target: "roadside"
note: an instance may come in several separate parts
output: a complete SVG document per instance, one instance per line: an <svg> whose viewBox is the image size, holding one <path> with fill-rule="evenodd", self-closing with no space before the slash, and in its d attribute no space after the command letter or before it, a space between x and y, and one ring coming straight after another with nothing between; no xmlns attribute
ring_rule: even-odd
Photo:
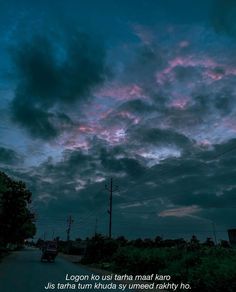
<svg viewBox="0 0 236 292"><path fill-rule="evenodd" d="M10 251L7 249L0 249L0 264L1 262L4 258L10 254Z"/></svg>
<svg viewBox="0 0 236 292"><path fill-rule="evenodd" d="M77 265L83 268L85 268L89 270L94 273L101 275L119 275L116 273L112 272L108 270L104 270L99 268L93 267L95 266L81 264L80 261L82 257L82 256L75 255L71 255L60 253L59 252L59 256L60 256L68 261ZM114 283L133 284L150 284L150 282L144 281L137 281L131 280L133 281L118 280L120 281L114 281ZM154 291L164 292L168 292L168 290L152 289L145 289L145 291L149 292ZM132 288L132 291L137 291L139 292L144 291L143 289L139 289L133 290Z"/></svg>
<svg viewBox="0 0 236 292"><path fill-rule="evenodd" d="M23 250L35 250L37 249L33 247L29 247L21 246L22 247L12 248L8 248L0 249L0 263L7 257L13 253L16 253Z"/></svg>
<svg viewBox="0 0 236 292"><path fill-rule="evenodd" d="M73 263L77 263L76 264L80 262L82 258L82 256L80 255L75 255L65 254L60 252L59 255L60 256L69 261Z"/></svg>

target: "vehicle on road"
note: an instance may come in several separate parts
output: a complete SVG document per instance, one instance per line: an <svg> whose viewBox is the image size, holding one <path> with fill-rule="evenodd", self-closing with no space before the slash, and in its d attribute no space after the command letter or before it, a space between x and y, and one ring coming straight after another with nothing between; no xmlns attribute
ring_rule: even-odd
<svg viewBox="0 0 236 292"><path fill-rule="evenodd" d="M42 252L41 261L42 263L45 259L46 260L49 262L54 262L56 257L58 253L57 242L55 241L46 241L43 246L42 248Z"/></svg>

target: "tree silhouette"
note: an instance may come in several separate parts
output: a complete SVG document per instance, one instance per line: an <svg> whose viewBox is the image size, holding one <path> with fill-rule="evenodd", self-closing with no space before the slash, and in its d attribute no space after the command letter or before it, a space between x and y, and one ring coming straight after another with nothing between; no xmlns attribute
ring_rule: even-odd
<svg viewBox="0 0 236 292"><path fill-rule="evenodd" d="M24 239L33 237L36 231L36 228L34 222L34 214L29 210L29 206L31 202L31 198L32 194L26 187L25 183L21 181L14 181L4 173L0 171L0 240L3 246L5 246L9 243L18 244L22 243Z"/></svg>

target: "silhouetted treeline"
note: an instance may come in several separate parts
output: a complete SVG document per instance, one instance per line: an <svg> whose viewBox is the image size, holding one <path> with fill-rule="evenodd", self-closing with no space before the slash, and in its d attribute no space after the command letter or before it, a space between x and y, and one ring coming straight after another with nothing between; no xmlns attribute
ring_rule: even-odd
<svg viewBox="0 0 236 292"><path fill-rule="evenodd" d="M33 237L35 235L36 229L34 222L34 214L29 210L29 206L31 202L32 193L27 189L26 184L21 181L16 181L12 179L4 173L0 171L0 250L3 250L10 246L18 246L24 243L25 239Z"/></svg>
<svg viewBox="0 0 236 292"><path fill-rule="evenodd" d="M228 241L223 240L217 246L211 238L207 238L204 242L200 242L194 234L188 242L182 238L176 239L163 239L158 236L154 239L143 239L129 240L122 236L115 239L111 239L107 237L97 234L96 236L83 240L79 239L75 241L65 242L59 241L60 250L70 253L83 255L81 263L91 265L98 268L105 269L116 273L137 275L144 274L153 274L171 275L171 281L177 283L183 282L191 285L191 291L212 292L229 292L236 291L236 251L230 247Z"/></svg>
<svg viewBox="0 0 236 292"><path fill-rule="evenodd" d="M217 246L211 238L207 238L202 243L194 234L188 241L182 238L176 239L162 239L159 235L154 239L141 239L129 240L122 236L114 239L109 238L100 234L97 234L91 238L79 239L72 241L63 241L57 238L59 250L66 253L80 255L82 256L81 263L102 269L105 269L119 274L146 275L150 274L171 275L171 281L177 283L189 283L191 286L191 291L202 292L231 292L236 291L236 250L231 247L228 241L222 240ZM39 248L44 242L40 238L36 244Z"/></svg>

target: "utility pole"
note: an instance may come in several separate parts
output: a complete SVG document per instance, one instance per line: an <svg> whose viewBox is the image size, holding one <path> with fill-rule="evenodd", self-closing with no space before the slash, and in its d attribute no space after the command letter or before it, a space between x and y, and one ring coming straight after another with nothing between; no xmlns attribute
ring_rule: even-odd
<svg viewBox="0 0 236 292"><path fill-rule="evenodd" d="M74 222L71 215L70 215L67 220L68 224L67 233L67 239L68 243L70 239L70 235L71 227L72 223Z"/></svg>
<svg viewBox="0 0 236 292"><path fill-rule="evenodd" d="M109 186L105 185L105 189L109 192L109 208L108 212L109 216L109 238L111 238L112 232L112 206L113 192L117 191L118 190L118 186L113 187L113 180L111 177L110 181L110 185Z"/></svg>
<svg viewBox="0 0 236 292"><path fill-rule="evenodd" d="M213 220L212 223L213 233L214 237L215 245L217 245L217 240L216 235L215 224Z"/></svg>
<svg viewBox="0 0 236 292"><path fill-rule="evenodd" d="M96 216L95 225L95 235L94 236L98 235L97 234L97 226L98 220Z"/></svg>

